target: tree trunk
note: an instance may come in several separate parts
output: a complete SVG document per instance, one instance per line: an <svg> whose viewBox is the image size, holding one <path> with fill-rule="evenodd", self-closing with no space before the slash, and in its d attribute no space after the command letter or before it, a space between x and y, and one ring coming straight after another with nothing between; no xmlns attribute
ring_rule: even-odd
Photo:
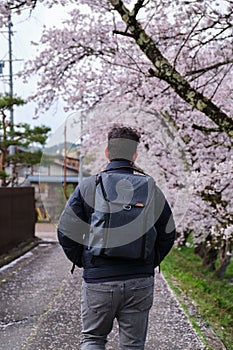
<svg viewBox="0 0 233 350"><path fill-rule="evenodd" d="M207 250L203 259L203 266L206 267L206 268L214 271L216 268L216 263L218 255L218 250L214 248L211 248Z"/></svg>
<svg viewBox="0 0 233 350"><path fill-rule="evenodd" d="M1 158L0 158L1 160L0 169L3 173L4 175L5 171L6 157L6 151L3 149L1 149ZM3 175L2 178L1 186L4 187L6 187L6 176Z"/></svg>
<svg viewBox="0 0 233 350"><path fill-rule="evenodd" d="M216 268L216 263L218 255L218 250L213 247L211 247L207 246L208 242L208 237L207 240L203 243L199 244L194 250L194 253L200 256L202 259L203 266L209 269L214 271Z"/></svg>
<svg viewBox="0 0 233 350"><path fill-rule="evenodd" d="M227 268L230 263L232 255L233 242L232 242L228 240L224 240L221 248L219 254L219 258L220 262L218 267L215 272L215 275L220 278L224 278L225 274Z"/></svg>
<svg viewBox="0 0 233 350"><path fill-rule="evenodd" d="M206 250L204 245L205 244L201 243L199 245L194 248L194 253L196 254L203 259L205 255L205 250Z"/></svg>
<svg viewBox="0 0 233 350"><path fill-rule="evenodd" d="M215 274L217 277L221 279L224 278L226 271L227 268L230 263L231 259L231 258L230 254L228 257L227 255L223 261L221 261L221 262L217 269L216 268Z"/></svg>

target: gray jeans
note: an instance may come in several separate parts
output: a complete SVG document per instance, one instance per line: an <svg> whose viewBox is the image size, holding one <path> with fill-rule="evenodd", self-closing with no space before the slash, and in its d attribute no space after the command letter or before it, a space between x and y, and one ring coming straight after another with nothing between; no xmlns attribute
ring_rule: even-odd
<svg viewBox="0 0 233 350"><path fill-rule="evenodd" d="M98 283L87 283L83 281L82 288L82 317L83 333L82 350L104 350L108 335L111 331L113 326L113 322L116 317L119 325L119 334L120 344L119 349L124 350L143 350L144 348L146 337L149 311L153 303L154 277L148 277L121 281Z"/></svg>

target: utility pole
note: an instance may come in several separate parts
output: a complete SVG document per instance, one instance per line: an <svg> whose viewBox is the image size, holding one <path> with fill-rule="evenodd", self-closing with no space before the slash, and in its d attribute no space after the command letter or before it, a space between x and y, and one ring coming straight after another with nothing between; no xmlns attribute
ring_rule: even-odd
<svg viewBox="0 0 233 350"><path fill-rule="evenodd" d="M9 94L13 99L13 69L12 50L12 34L13 36L12 27L13 25L11 21L11 16L9 13L8 20L8 36L9 56ZM13 165L11 161L10 164L10 170L11 184L12 188L14 186L15 174L14 163ZM11 131L13 131L14 127L14 115L13 104L10 109L10 119ZM10 155L14 155L15 151L15 148L12 144L9 148L9 153Z"/></svg>
<svg viewBox="0 0 233 350"><path fill-rule="evenodd" d="M13 96L13 69L12 50L12 34L13 36L12 27L11 16L9 13L8 20L8 35L9 53L9 93L12 98ZM13 129L14 116L13 105L10 110L10 121Z"/></svg>
<svg viewBox="0 0 233 350"><path fill-rule="evenodd" d="M8 94L11 98L15 97L12 95L14 94L13 89L13 60L12 39L13 33L12 29L13 25L11 19L11 14L9 14L8 17L7 31L6 32L8 36L8 58L10 59L6 60L0 61L0 72L1 76L3 73L3 69L5 66L5 62L9 61L9 67L8 65L9 74L6 75L7 79L7 84L9 84L9 90ZM10 183L10 186L14 187L15 176L15 172L14 165L11 160L9 166ZM9 106L10 118L10 127L12 133L14 130L14 111L13 106L12 104L10 108ZM11 156L15 154L15 148L12 144L9 147L9 155Z"/></svg>

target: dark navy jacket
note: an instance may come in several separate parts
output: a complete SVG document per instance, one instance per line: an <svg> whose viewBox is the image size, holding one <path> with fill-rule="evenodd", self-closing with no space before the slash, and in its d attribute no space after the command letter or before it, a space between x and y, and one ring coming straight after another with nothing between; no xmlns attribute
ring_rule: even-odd
<svg viewBox="0 0 233 350"><path fill-rule="evenodd" d="M155 267L157 267L173 246L175 238L175 226L171 210L168 203L160 189L156 187L155 201L156 201L159 214L154 226L157 232L157 240L153 251L151 255L147 260L143 261L128 260L98 257L95 257L90 253L85 244L85 237L88 233L90 220L92 212L95 189L95 175L85 179L79 184L69 199L59 221L58 228L58 239L65 253L69 260L79 267L83 267L83 277L85 281L90 283L119 280L123 280L142 277L153 276ZM110 162L107 166L107 169L131 165L128 161L120 160ZM123 169L112 170L112 172L133 172L133 169L121 168Z"/></svg>

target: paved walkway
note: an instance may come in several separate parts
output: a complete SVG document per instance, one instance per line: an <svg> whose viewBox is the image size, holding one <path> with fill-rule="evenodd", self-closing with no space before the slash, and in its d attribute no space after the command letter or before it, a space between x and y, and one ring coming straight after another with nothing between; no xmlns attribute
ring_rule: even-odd
<svg viewBox="0 0 233 350"><path fill-rule="evenodd" d="M65 257L60 247L57 243L51 245L51 241L56 241L55 226L47 226L39 225L37 229L37 235L45 240L43 244L39 244L36 248L10 264L0 269L0 296L1 300L0 321L0 350L80 350L81 334L80 305L81 275L81 270L76 269L74 275L70 274L71 263ZM148 335L145 350L202 350L206 349L193 329L169 287L161 274L156 273L155 295L154 303L150 316ZM117 327L116 324L110 336L106 350L119 350L118 342Z"/></svg>

